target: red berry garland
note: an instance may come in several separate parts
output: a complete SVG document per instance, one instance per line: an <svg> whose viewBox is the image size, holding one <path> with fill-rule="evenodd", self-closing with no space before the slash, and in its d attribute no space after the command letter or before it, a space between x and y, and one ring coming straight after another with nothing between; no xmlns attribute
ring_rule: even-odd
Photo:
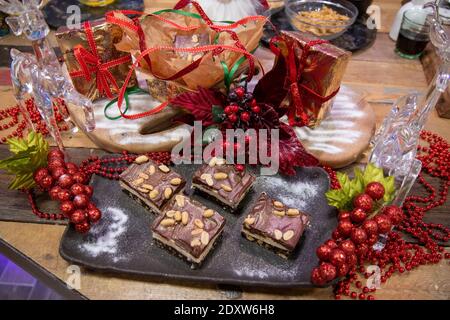
<svg viewBox="0 0 450 320"><path fill-rule="evenodd" d="M381 273L381 283L385 283L394 273L405 273L421 265L438 263L443 258L450 259L450 253L444 253L444 249L437 241L447 242L450 238L450 229L442 224L428 223L423 221L426 212L435 207L445 204L450 183L450 145L440 136L423 130L421 137L429 146L418 146L419 152L417 158L422 161L422 172L417 181L430 193L428 197L414 196L407 197L401 209L395 206L386 206L372 219L363 218L362 212L369 208L368 199L355 201L355 205L359 208L350 212L343 211L339 213L339 222L337 232L339 236L336 240L328 240L317 249L317 255L322 262L311 273L311 281L318 285L324 285L333 273L329 266L323 266L328 260L337 270L336 277L344 277L334 287L335 299L340 299L344 296L348 296L353 299L368 300L375 300L374 295L367 293L373 293L377 289L364 286L358 279L360 275L367 279L373 275L368 273L364 265L369 264L379 266ZM381 199L385 193L382 184L375 182L367 185L365 194L375 201ZM440 179L440 189L439 193L424 179L423 172ZM379 234L385 234L386 238L384 249L376 252L372 247L379 239ZM400 233L392 230L392 226L418 240L418 244L407 243L402 237ZM329 168L323 168L329 173L331 181L335 180L335 173ZM350 234L350 240L347 235L350 221L353 225ZM346 263L342 264L344 254L346 258ZM339 188L337 180L333 186ZM352 291L352 286L356 287L357 291ZM336 251L337 245L340 251ZM355 254L350 253L354 250Z"/></svg>

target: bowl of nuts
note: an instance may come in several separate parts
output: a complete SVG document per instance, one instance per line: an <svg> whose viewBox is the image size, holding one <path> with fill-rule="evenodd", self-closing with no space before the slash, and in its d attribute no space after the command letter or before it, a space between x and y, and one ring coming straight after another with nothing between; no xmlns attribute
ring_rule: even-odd
<svg viewBox="0 0 450 320"><path fill-rule="evenodd" d="M335 39L344 33L355 21L358 15L358 10L355 5L345 0L286 0L285 11L293 28L299 31L309 33L326 40Z"/></svg>

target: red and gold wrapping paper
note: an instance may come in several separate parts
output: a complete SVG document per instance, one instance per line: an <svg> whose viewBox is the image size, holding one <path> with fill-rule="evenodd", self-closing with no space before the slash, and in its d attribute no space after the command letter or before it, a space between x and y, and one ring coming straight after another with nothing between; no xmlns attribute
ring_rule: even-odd
<svg viewBox="0 0 450 320"><path fill-rule="evenodd" d="M296 32L283 31L281 37L282 41L278 44L283 55L288 60L288 51L292 49L295 57L295 63L297 67L297 80L300 102L306 115L306 125L310 127L316 127L330 110L333 102L333 97L338 91L348 63L351 57L351 53L345 50L339 48L329 43L320 43L316 37L307 34ZM312 45L306 55L306 60L303 54L306 46L315 42L320 44ZM330 99L324 102L328 96ZM304 64L301 63L303 58ZM321 97L317 99L317 95Z"/></svg>
<svg viewBox="0 0 450 320"><path fill-rule="evenodd" d="M68 70L76 90L90 99L93 100L104 97L112 98L112 95L117 95L124 82L132 63L128 53L116 50L115 45L121 41L123 36L122 29L115 25L108 23L103 19L89 22L93 41L94 39L95 50L91 50L89 43L89 38L83 24L81 29L69 29L66 27L59 28L56 33L56 38L64 58ZM88 71L83 73L83 68L76 56L77 50L92 58L88 59L84 58ZM135 77L133 76L127 87L135 86ZM108 66L109 62L119 61L119 65ZM98 62L94 63L91 61L98 55ZM99 72L104 73L99 76Z"/></svg>

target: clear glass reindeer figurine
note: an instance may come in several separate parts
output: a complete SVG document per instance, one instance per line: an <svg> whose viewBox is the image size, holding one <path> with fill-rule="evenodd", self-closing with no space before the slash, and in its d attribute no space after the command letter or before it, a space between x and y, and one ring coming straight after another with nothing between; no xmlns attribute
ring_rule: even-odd
<svg viewBox="0 0 450 320"><path fill-rule="evenodd" d="M438 8L439 0L434 3L429 3L425 6L434 9L434 14L428 17L430 25L430 38L433 44L437 49L442 60L440 67L424 96L416 94L409 94L399 99L394 105L390 113L385 119L372 142L373 148L369 161L384 169L387 174L393 175L399 188L393 204L401 206L421 170L421 162L416 157L420 132L423 128L430 113L436 105L441 95L448 88L450 77L450 31L441 21Z"/></svg>
<svg viewBox="0 0 450 320"><path fill-rule="evenodd" d="M82 107L85 115L84 130L91 131L95 128L94 114L91 101L76 91L71 82L66 72L63 71L54 51L46 38L49 32L49 28L40 9L43 0L0 0L0 10L10 15L6 20L12 31L16 35L24 34L32 43L34 54L23 53L15 49L11 49L11 78L15 97L25 117L27 113L24 106L25 95L31 95L34 99L37 107L59 149L63 150L63 145L53 112L53 102L58 98L62 98L67 102ZM28 123L32 128L32 123L27 118ZM70 115L65 115L67 122Z"/></svg>

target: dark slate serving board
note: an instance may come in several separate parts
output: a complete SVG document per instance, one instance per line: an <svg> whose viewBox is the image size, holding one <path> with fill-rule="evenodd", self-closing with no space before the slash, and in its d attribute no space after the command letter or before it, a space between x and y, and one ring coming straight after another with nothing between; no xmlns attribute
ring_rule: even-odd
<svg viewBox="0 0 450 320"><path fill-rule="evenodd" d="M183 280L240 285L289 287L300 286L310 286L310 272L318 263L314 250L329 237L337 222L335 209L327 205L324 194L329 187L329 177L321 168L304 168L299 170L297 176L289 178L271 177L258 177L253 189L247 196L241 208L234 214L190 189L190 184L186 188L186 193L208 206L223 214L227 221L222 239L208 257L200 269L193 270L187 263L154 244L150 228L154 215L141 206L121 190L119 184L96 176L92 183L95 191L93 200L102 211L104 215L101 221L86 235L77 234L72 227L68 227L63 235L60 247L60 254L66 260L95 270L134 275L144 275L160 279ZM311 225L305 233L292 259L286 260L252 242L243 238L240 233L241 224L256 197L262 190L289 205L303 209L311 216ZM174 168L189 180L198 166L181 165Z"/></svg>

